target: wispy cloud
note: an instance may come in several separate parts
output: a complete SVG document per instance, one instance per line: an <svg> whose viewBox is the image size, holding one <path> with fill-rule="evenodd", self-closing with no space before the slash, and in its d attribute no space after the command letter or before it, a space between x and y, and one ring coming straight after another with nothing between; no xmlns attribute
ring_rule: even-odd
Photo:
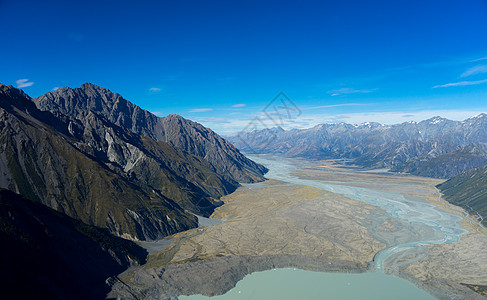
<svg viewBox="0 0 487 300"><path fill-rule="evenodd" d="M247 105L245 104L235 104L231 106L234 108L239 108L244 107Z"/></svg>
<svg viewBox="0 0 487 300"><path fill-rule="evenodd" d="M157 87L151 87L150 89L149 87L149 91L155 93L162 91L162 89Z"/></svg>
<svg viewBox="0 0 487 300"><path fill-rule="evenodd" d="M211 108L196 108L194 109L189 109L188 112L193 113L208 112L214 110Z"/></svg>
<svg viewBox="0 0 487 300"><path fill-rule="evenodd" d="M470 61L470 62L474 62L478 61L487 60L487 57L482 57L484 58L475 59Z"/></svg>
<svg viewBox="0 0 487 300"><path fill-rule="evenodd" d="M35 83L33 82L29 82L29 79L18 79L20 80L16 80L16 84L18 88L28 87L33 85Z"/></svg>
<svg viewBox="0 0 487 300"><path fill-rule="evenodd" d="M364 89L362 90L350 88L341 88L339 89L331 90L326 93L331 94L331 96L335 96L351 94L360 93L370 93L378 89L372 89L368 90Z"/></svg>
<svg viewBox="0 0 487 300"><path fill-rule="evenodd" d="M440 88L458 86L465 86L482 84L487 82L487 79L483 79L485 80L471 81L464 81L439 85L434 86L433 88Z"/></svg>
<svg viewBox="0 0 487 300"><path fill-rule="evenodd" d="M461 75L462 79L464 77L466 77L479 74L487 73L487 65L479 65L468 69L463 73Z"/></svg>
<svg viewBox="0 0 487 300"><path fill-rule="evenodd" d="M60 88L58 87L53 87L51 91L53 91L53 92L57 90L58 89Z"/></svg>
<svg viewBox="0 0 487 300"><path fill-rule="evenodd" d="M161 116L163 113L160 111L151 111L151 113L157 116Z"/></svg>

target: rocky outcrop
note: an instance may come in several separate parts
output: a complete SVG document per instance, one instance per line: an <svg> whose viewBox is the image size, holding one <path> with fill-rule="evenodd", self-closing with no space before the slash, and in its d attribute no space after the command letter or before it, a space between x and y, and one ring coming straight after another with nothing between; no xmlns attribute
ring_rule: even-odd
<svg viewBox="0 0 487 300"><path fill-rule="evenodd" d="M160 118L128 101L118 94L89 83L85 83L79 88L72 89L67 87L60 88L54 92L50 92L33 100L40 110L61 113L79 119L84 119L87 113L91 111L111 122L136 134L149 137L154 140L165 142L198 157L202 158L209 163L213 171L223 176L228 180L249 183L263 180L262 175L266 172L266 168L253 162L240 153L234 146L208 128L177 115L170 115L164 118Z"/></svg>
<svg viewBox="0 0 487 300"><path fill-rule="evenodd" d="M109 290L105 282L108 277L118 274L130 266L145 264L147 252L133 242L115 237L106 230L91 226L70 218L39 203L36 203L10 191L0 189L0 236L2 243L0 250L0 283L2 298L7 299L35 299L40 297L46 299L103 299Z"/></svg>

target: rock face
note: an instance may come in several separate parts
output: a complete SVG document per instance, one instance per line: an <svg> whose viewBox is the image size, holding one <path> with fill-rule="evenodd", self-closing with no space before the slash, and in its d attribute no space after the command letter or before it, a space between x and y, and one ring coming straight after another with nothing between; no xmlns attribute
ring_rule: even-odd
<svg viewBox="0 0 487 300"><path fill-rule="evenodd" d="M40 111L31 99L21 91L9 86L0 85L0 127L2 131L0 137L0 188L7 188L89 224L108 228L113 234L133 239L154 239L197 226L197 220L191 213L207 216L220 204L218 198L235 190L239 183L229 174L219 174L215 166L203 158L189 153L171 144L140 135L108 120L103 114L88 109L75 116L64 114L69 111ZM263 176L257 172L254 177L247 176L248 180L260 180ZM252 162L248 162L259 167L264 168ZM118 120L123 119L119 113ZM74 102L69 104L78 107ZM120 121L120 125L128 125Z"/></svg>
<svg viewBox="0 0 487 300"><path fill-rule="evenodd" d="M40 297L46 299L101 299L105 297L108 288L105 284L105 279L121 272L130 266L142 264L146 261L147 252L134 243L111 235L107 230L87 225L53 210L39 203L36 203L10 191L0 189L0 236L2 243L0 250L0 283L2 298L7 299L35 299Z"/></svg>
<svg viewBox="0 0 487 300"><path fill-rule="evenodd" d="M479 220L484 226L487 225L487 166L476 168L461 174L437 186L441 191L445 199L451 203L459 206L463 208Z"/></svg>
<svg viewBox="0 0 487 300"><path fill-rule="evenodd" d="M267 171L264 167L255 163L244 156L231 144L209 129L204 127L200 124L185 119L177 115L170 115L164 118L160 118L128 101L118 94L89 83L85 83L79 88L72 89L67 87L60 88L54 92L48 93L33 100L39 109L44 111L59 112L82 120L87 113L91 111L117 125L139 135L146 136L152 139L168 143L191 154L205 159L210 165L212 170L223 176L228 180L249 183L263 180L262 174Z"/></svg>
<svg viewBox="0 0 487 300"><path fill-rule="evenodd" d="M394 125L384 125L376 123L366 123L359 125L353 125L344 123L336 124L322 124L309 129L297 130L268 129L235 135L227 138L238 148L249 153L273 153L291 157L302 157L312 159L353 159L353 163L363 167L390 168L394 171L407 172L418 175L440 178L450 178L472 168L482 166L487 162L487 114L481 114L461 122L453 121L438 117L432 118L418 123L410 122Z"/></svg>

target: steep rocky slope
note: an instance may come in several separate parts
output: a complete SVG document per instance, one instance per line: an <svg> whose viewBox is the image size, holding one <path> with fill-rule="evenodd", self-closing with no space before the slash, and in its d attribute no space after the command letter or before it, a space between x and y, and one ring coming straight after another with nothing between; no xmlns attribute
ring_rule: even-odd
<svg viewBox="0 0 487 300"><path fill-rule="evenodd" d="M445 199L451 203L462 207L469 211L473 216L478 218L485 225L487 225L487 166L473 169L456 176L437 186L441 191Z"/></svg>
<svg viewBox="0 0 487 300"><path fill-rule="evenodd" d="M2 172L0 176L0 187L9 189L89 224L109 228L113 234L138 239L155 238L196 226L195 218L188 214L176 203L159 192L142 185L138 185L125 176L118 174L90 153L99 149L55 128L67 128L68 132L69 125L46 112L40 112L30 100L17 89L0 85L0 125L2 129L0 137L0 165ZM51 126L41 121L39 117L44 117L56 123L56 127ZM87 130L93 134L93 130Z"/></svg>
<svg viewBox="0 0 487 300"><path fill-rule="evenodd" d="M248 159L243 155L231 144L208 128L177 115L170 115L164 118L160 118L128 101L118 94L89 83L85 83L81 87L73 89L67 87L63 87L39 97L34 100L39 109L44 111L59 112L82 120L90 110L91 111L105 118L109 121L123 128L128 129L137 134L149 137L155 140L166 142L193 155L203 158L210 164L213 170L227 179L247 183L263 180L262 174L266 172L266 168Z"/></svg>
<svg viewBox="0 0 487 300"><path fill-rule="evenodd" d="M130 266L145 263L147 252L133 242L115 237L106 230L84 224L55 211L43 205L29 200L19 195L7 190L0 189L0 238L2 242L0 249L0 296L4 299L103 299L109 290L105 282L108 277L118 274Z"/></svg>
<svg viewBox="0 0 487 300"><path fill-rule="evenodd" d="M77 118L56 111L39 111L31 99L21 91L9 86L0 85L0 126L2 130L0 136L0 187L7 188L89 224L108 228L113 234L133 239L154 239L197 226L197 221L192 213L208 216L220 203L218 199L236 189L238 182L231 177L219 174L207 160L189 153L168 143L141 136L109 121L102 115L88 109ZM256 179L261 179L262 175L256 175Z"/></svg>

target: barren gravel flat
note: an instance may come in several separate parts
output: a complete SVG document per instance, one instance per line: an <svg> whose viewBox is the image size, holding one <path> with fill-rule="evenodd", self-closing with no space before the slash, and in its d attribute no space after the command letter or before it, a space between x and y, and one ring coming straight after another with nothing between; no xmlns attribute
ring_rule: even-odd
<svg viewBox="0 0 487 300"><path fill-rule="evenodd" d="M452 298L456 297L463 298L476 298L486 293L470 294L465 289L465 285L476 286L487 286L487 230L477 224L476 220L472 220L464 210L441 199L439 191L434 186L444 181L437 179L420 177L407 174L365 172L361 170L347 168L334 161L325 161L315 165L309 164L307 170L295 173L299 177L346 185L399 193L409 197L420 198L444 211L454 214L461 217L461 227L469 231L461 236L459 241L454 243L431 245L411 249L390 258L385 266L385 272L407 278L419 285L428 288L442 290L446 298Z"/></svg>
<svg viewBox="0 0 487 300"><path fill-rule="evenodd" d="M268 269L290 267L319 271L336 272L357 272L374 271L374 256L382 250L416 241L441 239L442 235L424 224L402 221L392 217L381 208L315 187L276 180L269 180L262 183L246 185L239 188L232 194L222 198L224 205L216 209L211 218L226 221L207 223L215 225L197 228L171 236L163 251L151 254L146 265L128 270L116 278L111 295L151 299L157 297L167 298L193 294L216 295L225 293L247 274ZM340 166L332 161L319 162L297 161L298 166L292 175L298 178L344 186L399 193L408 198L421 199L441 209L460 216L462 227L469 231L454 243L413 247L389 256L383 261L383 272L403 277L439 298L449 298L453 295L462 298L480 298L480 294L474 292L464 284L485 285L487 276L486 254L487 238L486 231L467 218L462 210L439 199L439 194L435 187L441 180L383 172L373 172Z"/></svg>

